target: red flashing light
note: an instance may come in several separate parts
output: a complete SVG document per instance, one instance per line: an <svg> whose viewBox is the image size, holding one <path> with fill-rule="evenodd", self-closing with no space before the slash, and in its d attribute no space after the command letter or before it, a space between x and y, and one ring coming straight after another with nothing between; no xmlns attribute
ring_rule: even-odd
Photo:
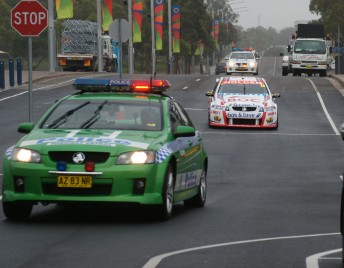
<svg viewBox="0 0 344 268"><path fill-rule="evenodd" d="M93 172L95 169L95 163L93 162L86 162L85 165L85 171L89 172Z"/></svg>
<svg viewBox="0 0 344 268"><path fill-rule="evenodd" d="M166 80L133 80L131 84L131 87L134 92L143 93L161 93L161 92L166 90L167 89L171 86L169 82Z"/></svg>

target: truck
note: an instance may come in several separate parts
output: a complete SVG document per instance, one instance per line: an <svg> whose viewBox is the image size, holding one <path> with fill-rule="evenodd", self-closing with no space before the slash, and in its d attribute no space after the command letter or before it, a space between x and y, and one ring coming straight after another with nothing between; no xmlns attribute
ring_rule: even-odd
<svg viewBox="0 0 344 268"><path fill-rule="evenodd" d="M319 74L319 76L327 76L328 67L331 61L332 46L331 42L332 41L325 37L324 28L323 24L297 24L297 28L296 33L292 41L288 46L288 50L291 54L291 60L292 70L293 76L300 76L303 72L309 76Z"/></svg>
<svg viewBox="0 0 344 268"><path fill-rule="evenodd" d="M62 23L61 42L61 53L57 54L58 65L62 68L63 71L98 71L98 32L97 23L83 20L67 20ZM106 35L102 35L102 41L103 45L102 54L102 64L103 62L102 70L113 72L117 69L117 60L114 54L112 40L110 36Z"/></svg>

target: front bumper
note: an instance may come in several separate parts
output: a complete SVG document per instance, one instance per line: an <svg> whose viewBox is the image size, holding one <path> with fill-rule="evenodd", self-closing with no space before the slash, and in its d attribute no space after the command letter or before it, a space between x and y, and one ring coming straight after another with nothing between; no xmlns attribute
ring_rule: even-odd
<svg viewBox="0 0 344 268"><path fill-rule="evenodd" d="M92 188L62 188L57 186L57 175L48 173L52 170L45 167L41 164L28 164L5 160L4 164L3 187L3 202L16 202L41 203L80 202L110 202L148 204L162 204L162 192L167 163L156 164L136 165L115 165L111 168L100 168L95 170L101 170L102 175L96 175L92 176L93 181ZM137 180L144 181L145 184L143 192L138 193L136 187ZM23 187L18 190L15 185L17 177L23 178L24 183ZM78 168L72 171L78 171ZM83 170L79 169L80 173Z"/></svg>

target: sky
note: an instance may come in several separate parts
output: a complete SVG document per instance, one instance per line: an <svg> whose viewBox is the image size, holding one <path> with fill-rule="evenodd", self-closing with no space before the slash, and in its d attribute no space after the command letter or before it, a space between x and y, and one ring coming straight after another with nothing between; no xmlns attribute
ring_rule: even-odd
<svg viewBox="0 0 344 268"><path fill-rule="evenodd" d="M263 26L261 27L267 28L272 27L279 31L285 28L294 27L294 22L297 21L303 21L302 22L320 18L309 11L309 6L310 0L227 0L227 1L235 12L239 14L239 18L236 24L241 26L245 29L252 27Z"/></svg>

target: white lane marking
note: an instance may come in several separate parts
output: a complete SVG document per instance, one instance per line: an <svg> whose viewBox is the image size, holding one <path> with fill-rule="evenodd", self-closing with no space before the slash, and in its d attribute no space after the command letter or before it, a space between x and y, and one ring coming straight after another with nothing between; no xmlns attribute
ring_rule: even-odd
<svg viewBox="0 0 344 268"><path fill-rule="evenodd" d="M255 132L229 132L211 131L202 131L201 134L208 134L215 135L213 134L228 135L276 135L295 136L336 136L336 134L330 134L312 133L285 133L277 132L279 133L273 132L261 132L263 133Z"/></svg>
<svg viewBox="0 0 344 268"><path fill-rule="evenodd" d="M49 85L34 89L31 91L43 90L48 89L52 87L54 87L58 85L68 84L69 83L75 81L76 78L68 80L61 82L54 84ZM10 96L0 99L0 102L5 100L20 96L21 95L28 93L30 91L24 91L24 92ZM101 76L105 76L105 74L103 75L92 75L81 77L78 78L87 78Z"/></svg>
<svg viewBox="0 0 344 268"><path fill-rule="evenodd" d="M342 181L343 181L343 175L341 175L339 176Z"/></svg>
<svg viewBox="0 0 344 268"><path fill-rule="evenodd" d="M186 86L181 89L184 90L188 89L188 86Z"/></svg>
<svg viewBox="0 0 344 268"><path fill-rule="evenodd" d="M276 240L295 239L304 238L317 237L324 236L339 235L340 233L326 233L324 234L313 234L307 235L293 236L277 237L258 239L251 240L247 240L232 242L216 244L204 246L190 248L182 250L179 250L159 255L152 258L142 267L145 268L153 268L157 267L160 262L164 259L168 257L193 251L194 251L213 248L227 246L243 244L259 242L263 242Z"/></svg>
<svg viewBox="0 0 344 268"><path fill-rule="evenodd" d="M202 79L196 79L196 82L200 81Z"/></svg>
<svg viewBox="0 0 344 268"><path fill-rule="evenodd" d="M320 93L312 80L308 78L306 78L311 84L317 95L323 109L325 114L333 129L336 134L336 135L340 135L340 134L333 121L329 113L328 112L326 107L324 103Z"/></svg>
<svg viewBox="0 0 344 268"><path fill-rule="evenodd" d="M275 76L276 68L277 63L277 59L275 56L275 62L273 70L273 74L271 75Z"/></svg>
<svg viewBox="0 0 344 268"><path fill-rule="evenodd" d="M185 108L185 110L196 111L202 111L207 109L199 108Z"/></svg>
<svg viewBox="0 0 344 268"><path fill-rule="evenodd" d="M306 267L309 268L319 268L318 262L318 258L319 259L323 256L335 253L340 252L342 251L341 247L340 249L337 249L329 251L323 252L316 254L310 256L306 258Z"/></svg>

